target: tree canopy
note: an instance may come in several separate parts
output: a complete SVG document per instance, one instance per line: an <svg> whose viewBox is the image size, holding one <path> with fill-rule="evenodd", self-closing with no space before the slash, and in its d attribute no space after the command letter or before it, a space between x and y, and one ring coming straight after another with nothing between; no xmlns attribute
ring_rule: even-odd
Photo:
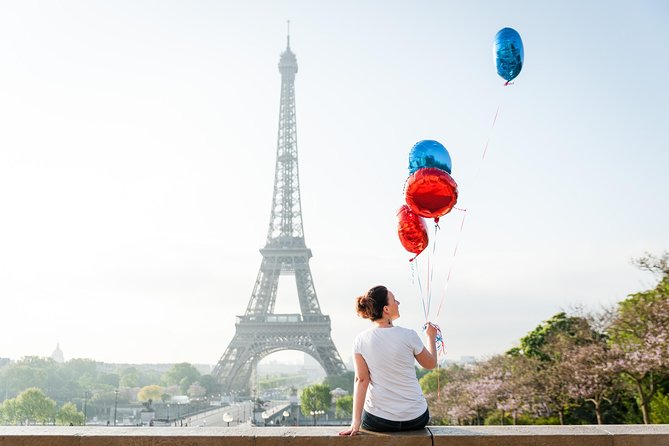
<svg viewBox="0 0 669 446"><path fill-rule="evenodd" d="M316 384L304 388L300 397L301 403L301 410L303 415L309 416L311 411L321 410L325 411L329 409L331 405L330 387L326 384Z"/></svg>
<svg viewBox="0 0 669 446"><path fill-rule="evenodd" d="M177 363L163 375L162 379L164 384L168 386L171 385L178 385L182 394L186 394L188 389L192 384L200 379L201 374L191 363Z"/></svg>
<svg viewBox="0 0 669 446"><path fill-rule="evenodd" d="M431 414L436 423L470 424L491 423L579 423L669 423L669 311L669 251L659 256L646 255L633 261L637 266L656 275L659 283L651 289L633 294L601 314L572 314L562 311L540 324L536 328L520 339L519 344L504 355L498 355L461 370L454 366L431 372L419 381L429 401Z"/></svg>

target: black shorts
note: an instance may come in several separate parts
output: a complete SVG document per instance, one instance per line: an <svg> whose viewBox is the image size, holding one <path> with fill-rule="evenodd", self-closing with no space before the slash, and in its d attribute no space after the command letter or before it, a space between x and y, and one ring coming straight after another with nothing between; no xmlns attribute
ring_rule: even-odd
<svg viewBox="0 0 669 446"><path fill-rule="evenodd" d="M394 421L375 416L363 410L361 423L361 427L367 430L381 432L394 432L414 430L419 430L425 428L429 421L430 417L428 408L421 416L420 416L412 420L404 421Z"/></svg>

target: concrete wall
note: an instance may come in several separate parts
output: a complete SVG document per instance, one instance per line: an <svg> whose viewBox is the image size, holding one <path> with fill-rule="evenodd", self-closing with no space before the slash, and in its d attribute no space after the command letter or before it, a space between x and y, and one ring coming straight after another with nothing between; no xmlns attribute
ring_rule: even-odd
<svg viewBox="0 0 669 446"><path fill-rule="evenodd" d="M532 426L432 427L428 430L396 434L379 434L366 432L354 437L340 437L336 434L341 428L328 427L270 428L234 428L116 427L0 427L0 446L150 446L278 446L282 445L301 446L528 446L669 446L669 425L608 425L604 426Z"/></svg>

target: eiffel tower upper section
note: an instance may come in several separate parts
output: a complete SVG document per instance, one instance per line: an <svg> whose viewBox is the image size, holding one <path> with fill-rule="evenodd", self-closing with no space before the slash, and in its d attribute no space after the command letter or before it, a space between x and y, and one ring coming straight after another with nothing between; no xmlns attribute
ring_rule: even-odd
<svg viewBox="0 0 669 446"><path fill-rule="evenodd" d="M297 137L295 99L295 76L298 70L296 57L290 48L290 36L288 42L286 50L280 55L279 70L281 74L281 90L277 147L273 200L271 210L270 222L267 237L266 248L306 248L302 220L300 191L299 182Z"/></svg>
<svg viewBox="0 0 669 446"><path fill-rule="evenodd" d="M263 258L263 264L245 314L246 318L257 319L253 317L274 313L276 297L276 274L293 274L298 276L298 295L302 317L322 315L313 285L308 260L312 255L305 242L302 215L299 179L295 97L295 76L298 70L297 59L290 47L290 36L288 35L286 49L281 55L278 67L281 74L281 90L274 187L269 226L265 246L261 251Z"/></svg>

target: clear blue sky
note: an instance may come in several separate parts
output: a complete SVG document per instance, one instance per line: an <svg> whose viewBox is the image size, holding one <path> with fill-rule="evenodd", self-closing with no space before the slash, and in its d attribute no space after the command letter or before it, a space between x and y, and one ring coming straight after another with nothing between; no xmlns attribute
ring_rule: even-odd
<svg viewBox="0 0 669 446"><path fill-rule="evenodd" d="M279 103L278 59L286 44L286 20L291 19L291 45L300 64L296 82L299 156L306 241L314 254L311 265L322 310L333 318L333 340L346 360L355 333L368 325L353 314L353 298L375 284L388 284L401 302L401 324L418 330L422 324L419 293L412 283L408 257L396 238L395 211L402 204L409 149L420 139L439 139L450 151L462 206L469 211L447 294L442 293L462 214L445 216L436 249L432 317L441 298L445 306L436 321L445 332L449 356L500 354L543 320L576 304L595 310L655 283L629 263L632 257L669 248L669 187L667 141L669 6L663 1L456 2L344 1L333 2L115 1L0 3L0 245L0 356L49 355L58 340L67 358L86 357L109 362L217 362L234 334L234 316L245 310L261 260L270 211ZM495 72L492 51L494 33L507 25L519 31L525 44L525 65L514 86L504 88ZM282 281L276 311L297 311L295 287ZM488 138L488 154L483 164L479 159ZM490 128L497 107L501 110L494 129Z"/></svg>

